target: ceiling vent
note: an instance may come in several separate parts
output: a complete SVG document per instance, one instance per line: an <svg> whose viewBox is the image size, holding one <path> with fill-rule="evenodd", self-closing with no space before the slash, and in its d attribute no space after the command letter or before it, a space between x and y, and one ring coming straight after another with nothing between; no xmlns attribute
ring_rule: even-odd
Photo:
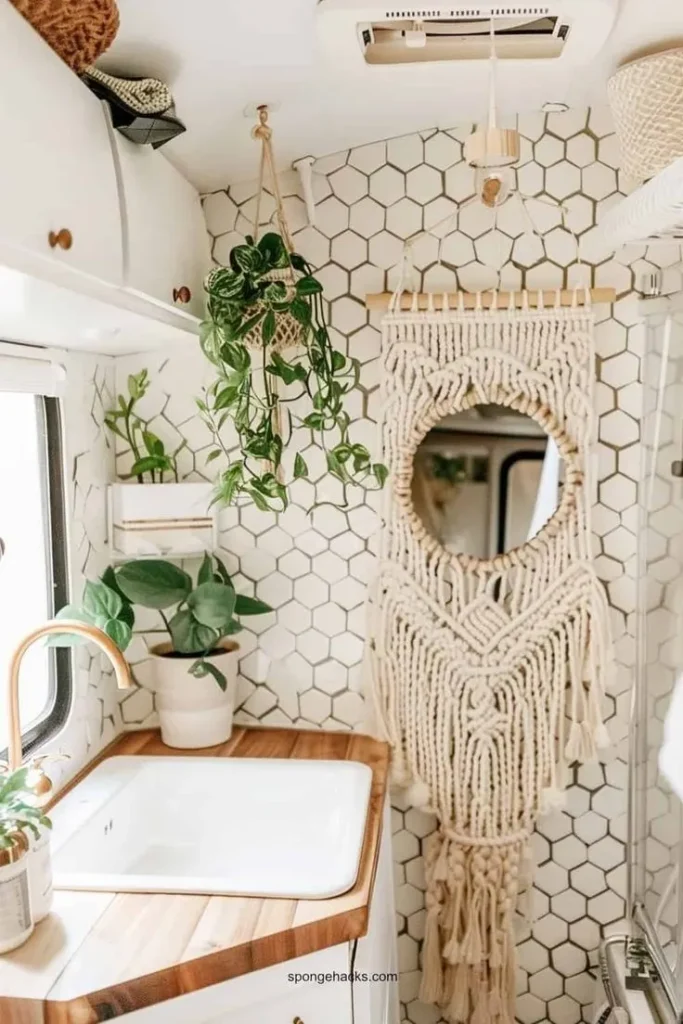
<svg viewBox="0 0 683 1024"><path fill-rule="evenodd" d="M369 4L366 0L318 0L319 34L324 43L342 57L360 56L369 66L413 65L488 59L492 24L495 32L496 55L501 60L587 62L603 45L614 23L619 0L549 0L545 3L509 3L475 4L466 1L436 2L423 6L401 0L381 6Z"/></svg>

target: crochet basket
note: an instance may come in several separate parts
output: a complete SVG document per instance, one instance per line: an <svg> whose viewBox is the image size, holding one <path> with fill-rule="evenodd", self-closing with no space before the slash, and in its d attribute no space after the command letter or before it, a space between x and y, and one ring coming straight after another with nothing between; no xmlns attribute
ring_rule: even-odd
<svg viewBox="0 0 683 1024"><path fill-rule="evenodd" d="M14 5L59 56L79 75L87 66L95 62L108 48L115 38L119 25L119 15L116 0L11 0Z"/></svg>
<svg viewBox="0 0 683 1024"><path fill-rule="evenodd" d="M303 340L305 333L304 326L289 312L279 312L276 317L276 331L268 346L269 351L280 351L298 346ZM296 275L290 267L279 271L273 271L264 277L272 281L278 280L285 284L288 300L294 297L296 282ZM263 344L260 323L255 328L246 334L242 340L247 347L258 350L263 349ZM225 268L216 266L207 276L204 286L208 292L216 284ZM249 310L249 317L257 315L263 308L263 303L255 303Z"/></svg>
<svg viewBox="0 0 683 1024"><path fill-rule="evenodd" d="M677 48L644 57L622 66L608 81L608 94L622 155L622 169L627 176L641 183L651 178L683 154L683 48Z"/></svg>

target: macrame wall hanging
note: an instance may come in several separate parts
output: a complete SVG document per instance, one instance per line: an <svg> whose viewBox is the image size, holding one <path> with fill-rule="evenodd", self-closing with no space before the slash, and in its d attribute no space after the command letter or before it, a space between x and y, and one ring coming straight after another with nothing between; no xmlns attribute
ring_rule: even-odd
<svg viewBox="0 0 683 1024"><path fill-rule="evenodd" d="M426 847L427 915L421 999L440 1005L448 1020L473 1024L514 1024L514 920L520 897L530 883L529 842L538 815L561 804L569 763L590 758L608 741L600 706L610 659L607 602L592 565L590 538L590 489L585 482L592 432L593 316L589 305L546 309L513 308L492 309L448 309L448 296L439 297L441 309L402 311L396 301L383 322L383 451L390 473L378 576L372 593L370 651L376 712L382 729L393 747L397 782L407 786L410 803L435 810L439 825ZM564 486L556 512L538 534L522 546L489 559L448 552L428 532L413 508L411 494L414 454L423 437L445 416L491 402L531 416L555 441L564 462Z"/></svg>

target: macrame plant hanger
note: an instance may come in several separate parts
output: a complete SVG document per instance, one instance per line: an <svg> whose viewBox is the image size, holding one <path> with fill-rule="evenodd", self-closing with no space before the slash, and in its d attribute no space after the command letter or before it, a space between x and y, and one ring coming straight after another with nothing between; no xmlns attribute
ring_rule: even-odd
<svg viewBox="0 0 683 1024"><path fill-rule="evenodd" d="M252 137L261 142L256 201L252 231L254 242L258 242L260 233L262 204L266 189L266 174L269 174L271 193L275 207L274 215L287 252L292 257L294 247L285 212L279 185L272 143L272 129L268 122L268 107L262 104L258 109L258 123L252 130ZM279 351L296 346L301 339L302 325L288 312L278 314L275 333L268 346L268 351ZM270 382L270 388L275 400L271 415L274 433L282 435L282 417L278 393L278 378L273 376ZM295 291L296 277L291 264L281 270L272 270L268 276L272 281L282 281L289 292ZM266 357L259 326L246 335L244 340L249 347L259 350ZM282 483L282 467L277 467L276 475Z"/></svg>

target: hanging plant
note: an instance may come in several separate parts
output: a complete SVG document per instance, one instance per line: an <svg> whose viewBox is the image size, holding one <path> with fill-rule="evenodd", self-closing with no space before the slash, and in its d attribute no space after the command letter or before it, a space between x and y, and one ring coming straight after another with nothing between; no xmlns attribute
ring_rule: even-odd
<svg viewBox="0 0 683 1024"><path fill-rule="evenodd" d="M217 483L216 500L226 505L245 495L261 509L280 511L288 506L288 484L281 458L295 426L307 427L319 436L330 474L342 483L345 505L348 485L381 489L388 474L383 464L372 462L366 446L352 441L349 430L350 418L344 407L345 397L359 385L360 364L333 348L326 320L322 286L309 263L293 250L276 181L265 111L261 111L256 135L264 143L258 194L262 193L264 164L270 165L280 233L270 232L256 240L259 212L257 203L254 236L247 236L246 243L232 249L228 267L214 269L207 280L208 318L201 328L201 348L216 369L216 378L197 405L215 440L207 462L224 455L229 460ZM236 458L222 441L222 429L230 419L239 438L240 453ZM292 480L308 477L308 467L301 453L296 452ZM302 399L309 401L309 411L301 418L289 412L288 405ZM281 398L279 383L294 389Z"/></svg>

